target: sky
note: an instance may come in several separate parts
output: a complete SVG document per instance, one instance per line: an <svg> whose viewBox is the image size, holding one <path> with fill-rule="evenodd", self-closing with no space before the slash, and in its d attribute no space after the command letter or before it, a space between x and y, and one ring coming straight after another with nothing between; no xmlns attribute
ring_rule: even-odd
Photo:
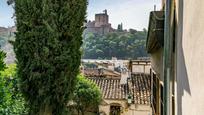
<svg viewBox="0 0 204 115"><path fill-rule="evenodd" d="M94 14L96 13L100 13L105 9L109 10L108 11L109 17L109 22L112 24L113 28L117 28L117 25L121 23L123 23L123 28L127 29L131 28L134 29L141 30L148 27L149 19L149 13L154 10L154 5L156 5L156 9L159 10L161 7L161 0L89 0L89 3L87 19L90 20L94 20Z"/></svg>
<svg viewBox="0 0 204 115"><path fill-rule="evenodd" d="M13 16L13 11L14 13L12 6L8 6L6 2L6 0L0 0L0 27L4 26L3 27L13 26L14 25L14 21L11 17Z"/></svg>
<svg viewBox="0 0 204 115"><path fill-rule="evenodd" d="M126 29L132 28L133 29L142 30L143 28L147 28L148 26L149 15L150 11L154 10L154 5L156 5L156 9L159 10L161 6L161 0L89 0L89 3L87 11L87 20L94 20L94 17L96 13L102 13L104 9L107 9L109 17L109 21L112 25L113 28L117 28L117 25L121 23L123 23L123 28ZM14 12L11 6L9 6L6 4L6 0L0 0L0 26L8 27L9 26L13 26L14 24L14 22L12 18L13 12Z"/></svg>

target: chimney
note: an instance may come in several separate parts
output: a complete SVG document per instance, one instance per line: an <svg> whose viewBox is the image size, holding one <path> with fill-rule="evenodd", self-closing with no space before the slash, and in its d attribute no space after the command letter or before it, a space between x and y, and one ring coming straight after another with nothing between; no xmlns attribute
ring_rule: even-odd
<svg viewBox="0 0 204 115"><path fill-rule="evenodd" d="M130 79L130 75L131 75L129 71L128 72L127 68L121 68L121 74L120 85L124 85L127 84L128 80L129 77Z"/></svg>

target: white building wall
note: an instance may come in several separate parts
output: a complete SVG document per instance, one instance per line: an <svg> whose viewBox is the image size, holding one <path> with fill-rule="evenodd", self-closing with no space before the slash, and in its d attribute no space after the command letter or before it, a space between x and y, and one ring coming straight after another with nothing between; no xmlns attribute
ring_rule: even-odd
<svg viewBox="0 0 204 115"><path fill-rule="evenodd" d="M144 73L149 74L150 72L150 70L151 66L149 65L133 65L132 68L132 72L135 73Z"/></svg>
<svg viewBox="0 0 204 115"><path fill-rule="evenodd" d="M176 115L203 115L204 113L204 6L204 0L176 0L176 5L177 27L176 42L177 40L176 65L176 82L176 108Z"/></svg>

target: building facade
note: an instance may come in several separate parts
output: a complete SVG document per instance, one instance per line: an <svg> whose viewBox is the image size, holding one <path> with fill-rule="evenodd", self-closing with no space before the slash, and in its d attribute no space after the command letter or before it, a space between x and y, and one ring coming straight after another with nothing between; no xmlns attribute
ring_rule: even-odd
<svg viewBox="0 0 204 115"><path fill-rule="evenodd" d="M153 114L158 115L203 115L204 109L204 91L202 88L204 85L204 70L204 62L203 58L204 54L204 38L203 30L204 28L204 6L204 1L202 0L162 0L163 6L163 11L157 11L163 14L163 29L161 23L158 21L162 21L160 16L155 16L157 24L153 22L154 18L150 18L149 28L148 32L147 47L148 51L151 55L152 71L152 75L155 79L155 89L156 89L153 93L154 98L151 103L155 102L155 109ZM154 30L161 30L159 31L152 31ZM159 25L157 26L151 26L153 25Z"/></svg>
<svg viewBox="0 0 204 115"><path fill-rule="evenodd" d="M204 58L203 60L204 54L204 35L203 31L204 27L204 1L202 0L176 0L175 2L176 6L175 10L176 14L176 29L175 27L176 35L176 49L177 49L175 53L175 72L176 76L175 87L175 93L177 104L174 106L176 106L176 110L175 111L176 115L203 115L204 111L204 89L202 89L204 86Z"/></svg>
<svg viewBox="0 0 204 115"><path fill-rule="evenodd" d="M90 81L94 82L99 87L102 94L102 96L103 100L99 106L99 109L100 115L150 115L152 111L151 112L150 101L150 97L151 89L150 91L151 86L150 79L151 81L149 74L143 74L139 73L141 74L132 74L130 78L128 79L127 80L126 84L121 84L121 77L116 78L96 77L89 77Z"/></svg>

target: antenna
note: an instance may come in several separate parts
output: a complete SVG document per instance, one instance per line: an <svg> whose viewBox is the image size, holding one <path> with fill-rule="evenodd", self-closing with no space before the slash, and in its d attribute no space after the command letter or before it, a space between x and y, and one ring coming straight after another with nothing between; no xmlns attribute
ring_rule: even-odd
<svg viewBox="0 0 204 115"><path fill-rule="evenodd" d="M154 5L154 11L156 11L156 5Z"/></svg>

